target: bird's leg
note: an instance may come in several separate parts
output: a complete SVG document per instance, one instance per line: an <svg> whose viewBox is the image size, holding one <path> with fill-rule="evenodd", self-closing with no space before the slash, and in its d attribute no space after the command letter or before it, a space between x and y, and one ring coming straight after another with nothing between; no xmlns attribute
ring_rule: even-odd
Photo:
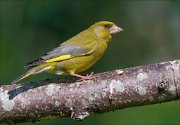
<svg viewBox="0 0 180 125"><path fill-rule="evenodd" d="M85 76L73 73L73 74L70 75L75 76L81 78L80 81L90 80L96 77L93 76L93 72L90 72L92 73L88 75L88 74Z"/></svg>

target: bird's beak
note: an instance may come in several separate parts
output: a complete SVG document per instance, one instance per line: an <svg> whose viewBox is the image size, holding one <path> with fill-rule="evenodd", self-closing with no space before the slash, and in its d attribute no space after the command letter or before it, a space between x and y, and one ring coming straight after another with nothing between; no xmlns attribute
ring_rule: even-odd
<svg viewBox="0 0 180 125"><path fill-rule="evenodd" d="M115 34L122 31L124 30L122 29L116 25L114 24L110 29L110 34Z"/></svg>

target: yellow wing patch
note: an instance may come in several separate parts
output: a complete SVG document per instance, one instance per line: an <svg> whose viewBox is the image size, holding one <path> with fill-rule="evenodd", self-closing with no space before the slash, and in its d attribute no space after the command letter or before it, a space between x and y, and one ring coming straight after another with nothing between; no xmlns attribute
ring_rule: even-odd
<svg viewBox="0 0 180 125"><path fill-rule="evenodd" d="M64 55L50 59L45 62L49 62L47 63L51 62L62 61L67 59L72 58L72 56L68 54L69 55Z"/></svg>

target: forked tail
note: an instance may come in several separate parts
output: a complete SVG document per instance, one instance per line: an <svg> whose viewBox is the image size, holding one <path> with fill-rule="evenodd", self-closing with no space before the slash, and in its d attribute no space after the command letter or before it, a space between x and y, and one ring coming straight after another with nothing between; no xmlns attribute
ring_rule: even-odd
<svg viewBox="0 0 180 125"><path fill-rule="evenodd" d="M34 70L29 70L29 71L23 74L11 82L11 84L15 84L21 80L33 74L34 74Z"/></svg>
<svg viewBox="0 0 180 125"><path fill-rule="evenodd" d="M24 74L20 76L16 79L11 82L11 84L15 84L21 80L31 75L36 74L43 72L52 68L51 66L47 67L35 67L31 69L27 72Z"/></svg>

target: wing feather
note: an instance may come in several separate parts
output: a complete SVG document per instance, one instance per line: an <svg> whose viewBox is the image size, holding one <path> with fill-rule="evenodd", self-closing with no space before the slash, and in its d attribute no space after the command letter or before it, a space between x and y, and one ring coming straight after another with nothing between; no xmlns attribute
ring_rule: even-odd
<svg viewBox="0 0 180 125"><path fill-rule="evenodd" d="M73 38L69 40L68 41L63 43L58 47L47 53L43 56L36 60L29 63L24 66L26 68L30 68L34 67L43 63L56 62L57 62L73 58L79 56L85 56L90 54L94 52L96 49L98 45L98 41L95 39L87 39L83 41L80 39L77 35L73 40ZM77 42L72 42L75 40ZM79 38L79 40L77 39Z"/></svg>

